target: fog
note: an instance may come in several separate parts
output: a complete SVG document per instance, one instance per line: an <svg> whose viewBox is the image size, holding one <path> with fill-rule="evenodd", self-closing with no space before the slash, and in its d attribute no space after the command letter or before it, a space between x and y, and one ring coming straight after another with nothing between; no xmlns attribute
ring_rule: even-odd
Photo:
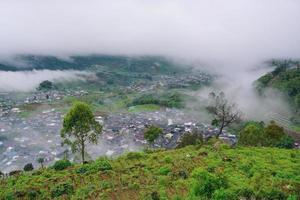
<svg viewBox="0 0 300 200"><path fill-rule="evenodd" d="M34 91L42 81L47 80L58 82L65 81L82 80L86 80L81 76L89 74L86 72L84 72L69 70L62 71L58 70L36 70L32 71L26 71L12 72L0 71L0 92L25 92Z"/></svg>
<svg viewBox="0 0 300 200"><path fill-rule="evenodd" d="M270 105L270 102L258 100L251 87L252 82L265 72L265 69L260 69L264 61L271 58L300 58L300 11L300 1L296 0L190 0L183 1L177 0L150 1L142 0L118 0L114 1L104 0L79 0L75 1L67 0L28 0L24 1L14 0L0 1L0 24L2 28L0 34L0 58L5 60L14 55L21 54L55 55L65 59L72 55L81 55L94 53L105 54L140 55L161 55L170 57L186 62L200 63L221 76L216 83L216 88L223 90L234 100L238 101L239 105L247 112L262 105ZM272 98L275 108L285 108L282 98ZM3 77L0 77L3 85Z"/></svg>

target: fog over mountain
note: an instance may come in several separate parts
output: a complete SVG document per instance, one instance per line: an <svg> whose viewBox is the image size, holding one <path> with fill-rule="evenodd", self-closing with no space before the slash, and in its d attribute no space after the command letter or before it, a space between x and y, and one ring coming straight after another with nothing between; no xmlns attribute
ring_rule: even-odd
<svg viewBox="0 0 300 200"><path fill-rule="evenodd" d="M249 69L260 67L266 59L275 58L300 58L300 11L300 0L212 0L208 1L200 0L189 0L185 1L175 0L154 1L126 0L118 1L92 0L88 1L80 0L75 2L70 0L30 0L24 1L10 0L0 2L0 24L2 28L0 34L0 56L2 61L13 62L12 56L20 54L54 55L67 60L70 55L100 54L143 55L159 55L171 57L180 61L198 63L221 75L221 89L233 94L232 97L241 95L244 100L249 100L249 89L253 81L260 75L262 71L254 71Z"/></svg>
<svg viewBox="0 0 300 200"><path fill-rule="evenodd" d="M201 0L193 0L181 1L177 0L153 1L124 0L120 1L94 0L89 1L79 0L75 2L70 0L48 0L44 1L34 0L21 1L17 0L0 1L0 24L2 28L0 34L0 53L2 57L17 54L52 54L64 57L72 54L87 54L92 53L115 54L155 54L197 59L209 62L215 61L224 64L219 68L225 68L237 64L236 68L243 68L242 64L255 62L272 57L299 57L300 47L300 26L299 22L300 16L299 10L300 2L296 0L230 0L226 1L218 0L207 1Z"/></svg>

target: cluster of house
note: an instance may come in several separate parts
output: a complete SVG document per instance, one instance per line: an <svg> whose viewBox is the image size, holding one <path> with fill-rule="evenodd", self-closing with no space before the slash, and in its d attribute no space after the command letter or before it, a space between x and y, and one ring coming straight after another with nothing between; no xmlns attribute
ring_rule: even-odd
<svg viewBox="0 0 300 200"><path fill-rule="evenodd" d="M150 125L157 125L163 129L163 135L155 141L154 146L168 148L174 148L180 139L184 134L196 129L200 131L204 138L210 137L216 134L218 130L208 125L197 123L187 116L182 111L175 109L160 110L162 111L139 113L127 113L111 114L105 117L100 116L96 116L96 120L104 126L103 132L97 145L90 145L87 152L94 158L101 155L111 156L115 156L127 151L132 151L144 148L148 144L143 136L144 130ZM1 118L0 127L0 137L4 138L0 144L0 170L6 172L21 168L27 163L33 163L37 166L36 159L42 156L46 161L46 163L50 163L63 157L68 147L62 147L61 144L60 132L62 124L62 114L54 109L46 110L31 117L25 118L26 119L17 117L17 113L11 113L7 116ZM232 143L236 142L235 136L225 132L220 136Z"/></svg>

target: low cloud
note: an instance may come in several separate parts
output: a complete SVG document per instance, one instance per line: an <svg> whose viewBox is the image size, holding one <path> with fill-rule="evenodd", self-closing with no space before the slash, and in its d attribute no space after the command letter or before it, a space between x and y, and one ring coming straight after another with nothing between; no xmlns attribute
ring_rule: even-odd
<svg viewBox="0 0 300 200"><path fill-rule="evenodd" d="M52 70L35 70L33 71L28 71L12 72L0 71L0 92L21 92L19 91L26 92L31 91L35 89L39 84L40 83L45 80L56 81L65 81L80 80L84 80L81 75L86 75L89 73L83 72L68 70L69 71Z"/></svg>

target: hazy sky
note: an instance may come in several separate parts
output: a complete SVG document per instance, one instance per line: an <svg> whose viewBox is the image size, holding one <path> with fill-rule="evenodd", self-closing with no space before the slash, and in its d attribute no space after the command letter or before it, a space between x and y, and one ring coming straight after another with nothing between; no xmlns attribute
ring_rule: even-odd
<svg viewBox="0 0 300 200"><path fill-rule="evenodd" d="M22 53L67 55L74 54L102 53L123 54L159 54L187 58L194 58L213 61L235 65L239 63L248 63L271 57L300 57L300 0L294 0L150 0L34 0L0 0L0 56L4 56Z"/></svg>

